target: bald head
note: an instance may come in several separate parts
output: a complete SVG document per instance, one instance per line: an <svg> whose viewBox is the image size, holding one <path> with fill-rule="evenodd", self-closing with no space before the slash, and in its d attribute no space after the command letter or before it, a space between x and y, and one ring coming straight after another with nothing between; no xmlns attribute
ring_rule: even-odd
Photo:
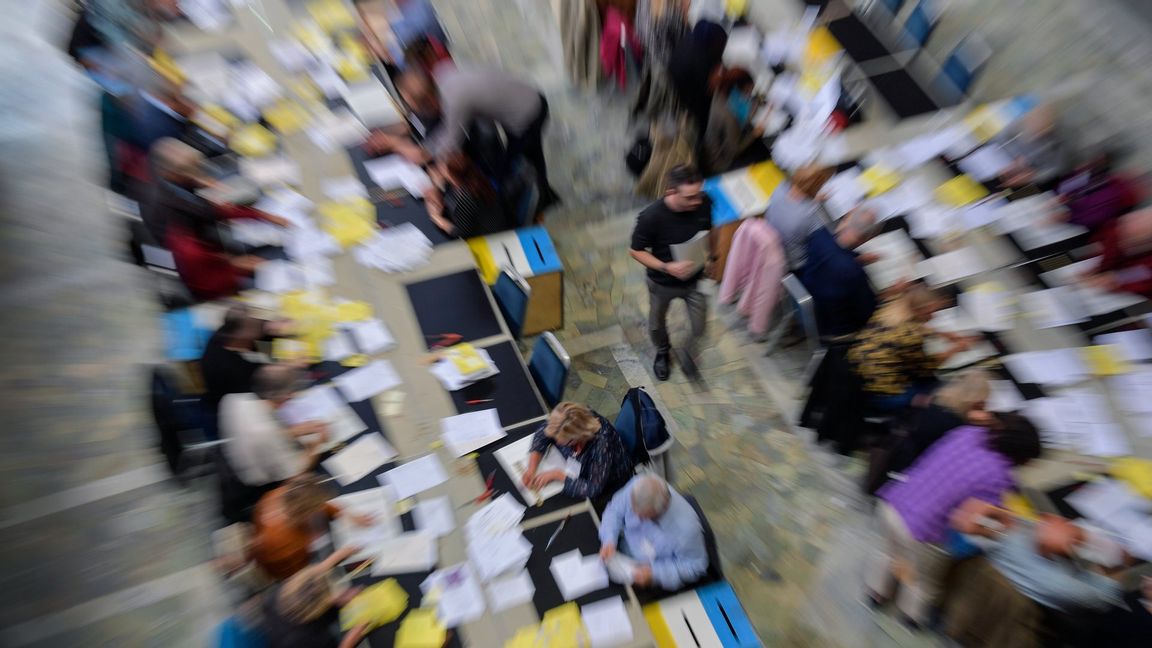
<svg viewBox="0 0 1152 648"><path fill-rule="evenodd" d="M173 182L181 182L201 177L204 157L200 151L177 139L168 137L158 140L152 145L150 156L157 173L162 177Z"/></svg>
<svg viewBox="0 0 1152 648"><path fill-rule="evenodd" d="M632 486L631 497L633 509L639 518L652 520L660 518L668 509L670 502L670 491L666 482L654 474L646 474L636 478L636 483Z"/></svg>

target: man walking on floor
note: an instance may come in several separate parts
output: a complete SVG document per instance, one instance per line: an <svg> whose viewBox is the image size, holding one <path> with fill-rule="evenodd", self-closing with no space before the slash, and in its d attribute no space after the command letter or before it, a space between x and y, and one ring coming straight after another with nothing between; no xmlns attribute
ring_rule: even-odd
<svg viewBox="0 0 1152 648"><path fill-rule="evenodd" d="M647 269L648 287L650 296L649 327L656 354L653 369L657 380L667 380L670 372L670 342L666 323L668 309L674 299L683 299L687 305L691 326L691 334L678 358L686 375L693 379L697 377L696 356L698 342L705 332L707 317L707 298L697 288L698 281L711 267L716 258L711 216L711 201L703 192L703 180L699 172L691 166L679 165L668 172L664 198L646 207L639 215L632 236L630 255ZM692 241L700 232L708 232L697 248L690 246L674 257L672 246ZM693 249L704 252L692 254Z"/></svg>

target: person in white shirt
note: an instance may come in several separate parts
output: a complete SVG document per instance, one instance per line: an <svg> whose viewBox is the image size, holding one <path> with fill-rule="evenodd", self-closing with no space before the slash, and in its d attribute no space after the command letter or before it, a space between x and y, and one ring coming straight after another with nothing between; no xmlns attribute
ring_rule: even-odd
<svg viewBox="0 0 1152 648"><path fill-rule="evenodd" d="M291 365L276 364L260 367L253 379L253 393L227 395L221 401L219 412L220 437L228 442L223 446L226 459L241 482L252 487L263 487L277 484L310 469L318 457L317 448L326 440L327 432L324 423L310 422L292 426L285 425L278 417L278 411L306 384L304 375L300 369Z"/></svg>

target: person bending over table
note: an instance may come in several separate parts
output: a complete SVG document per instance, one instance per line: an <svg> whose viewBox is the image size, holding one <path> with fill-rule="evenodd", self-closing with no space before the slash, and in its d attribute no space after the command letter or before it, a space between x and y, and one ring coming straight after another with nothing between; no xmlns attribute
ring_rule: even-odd
<svg viewBox="0 0 1152 648"><path fill-rule="evenodd" d="M947 333L939 334L951 340L951 344L942 354L930 355L924 349L925 338L936 334L926 327L933 314L947 305L946 296L920 283L914 283L880 307L857 337L848 354L849 361L862 380L869 406L877 411L891 413L898 412L912 405L935 386L935 370L952 356L967 349L970 344L969 338Z"/></svg>
<svg viewBox="0 0 1152 648"><path fill-rule="evenodd" d="M250 208L220 202L214 203L194 192L198 189L213 186L215 182L208 178L203 169L204 155L184 142L164 137L153 146L151 153L161 186L152 212L155 220L148 224L150 231L166 240L181 279L198 300L212 300L237 294L263 259L256 256L235 254L226 250L219 231L221 221L242 218L260 219L282 226L290 225L286 219Z"/></svg>
<svg viewBox="0 0 1152 648"><path fill-rule="evenodd" d="M265 491L312 468L318 458L318 448L327 438L327 428L322 422L308 422L292 426L285 425L278 417L278 412L298 391L307 386L306 375L298 367L284 364L272 364L259 368L253 378L253 393L229 394L222 399L219 410L219 423L221 438L228 441L223 447L229 465L243 484L259 491Z"/></svg>
<svg viewBox="0 0 1152 648"><path fill-rule="evenodd" d="M911 624L926 623L932 609L939 604L944 576L951 565L951 557L943 547L950 514L966 500L975 498L999 505L1004 492L1016 487L1012 469L1041 456L1040 434L1025 418L1012 414L997 414L989 427L965 426L949 432L914 463L903 481L893 481L879 490L877 510L886 544L885 556L870 569L866 583L869 597L875 605L882 605L895 598L897 607Z"/></svg>
<svg viewBox="0 0 1152 648"><path fill-rule="evenodd" d="M1125 215L1101 228L1094 239L1102 247L1103 253L1094 272L1083 279L1087 284L1114 292L1132 292L1152 299L1152 209L1142 209Z"/></svg>
<svg viewBox="0 0 1152 648"><path fill-rule="evenodd" d="M515 224L511 218L493 185L475 162L461 151L449 153L445 160L437 163L432 174L437 186L425 190L424 197L429 216L436 226L447 234L464 238L471 238L514 228Z"/></svg>
<svg viewBox="0 0 1152 648"><path fill-rule="evenodd" d="M251 392L254 373L267 362L256 351L256 343L261 340L284 336L292 323L285 321L265 321L253 316L246 304L233 304L228 310L221 325L208 341L200 361L200 369L205 388L204 403L210 412L215 412L221 399L228 394Z"/></svg>
<svg viewBox="0 0 1152 648"><path fill-rule="evenodd" d="M766 223L775 228L781 239L791 270L797 273L803 269L807 260L808 239L812 233L825 228L825 220L821 214L822 207L818 201L819 192L833 174L833 169L815 165L800 167L793 175L792 180L783 182L774 190L765 214Z"/></svg>
<svg viewBox="0 0 1152 648"><path fill-rule="evenodd" d="M835 237L824 228L820 226L807 237L806 261L797 276L813 298L818 329L821 336L838 337L856 333L866 324L876 308L876 297L863 265L873 260L872 256L854 253L854 248L868 240L875 224L875 215L868 211L852 212L843 218L838 225Z"/></svg>
<svg viewBox="0 0 1152 648"><path fill-rule="evenodd" d="M595 498L612 493L627 481L634 472L635 465L619 434L611 423L586 406L571 402L562 402L553 409L544 425L535 432L530 448L528 466L522 478L523 483L530 488L539 489L551 482L560 481L564 483L563 494L573 498ZM567 462L565 469L537 472L541 459L553 446Z"/></svg>
<svg viewBox="0 0 1152 648"><path fill-rule="evenodd" d="M599 535L601 544L600 557L607 562L619 551L638 562L633 573L633 583L638 586L674 591L696 581L706 573L709 563L701 521L691 504L655 474L645 473L635 477L613 497L602 517Z"/></svg>
<svg viewBox="0 0 1152 648"><path fill-rule="evenodd" d="M337 592L333 583L337 581L332 572L343 560L356 551L356 548L345 548L334 553L322 562L304 569L265 594L261 608L261 626L268 648L352 648L360 643L369 631L366 625L356 626L341 637L339 629L339 610L356 596L362 588L358 587L344 588Z"/></svg>

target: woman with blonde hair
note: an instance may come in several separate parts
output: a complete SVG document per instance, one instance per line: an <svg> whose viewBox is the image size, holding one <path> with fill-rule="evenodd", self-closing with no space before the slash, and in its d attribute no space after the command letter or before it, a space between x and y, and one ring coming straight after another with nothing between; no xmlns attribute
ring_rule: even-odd
<svg viewBox="0 0 1152 648"><path fill-rule="evenodd" d="M553 409L544 425L536 432L530 448L528 468L523 477L524 484L536 490L553 481L564 481L564 495L576 498L594 498L611 494L631 478L635 465L619 434L609 422L585 405L569 402L562 402ZM550 447L554 447L567 462L564 470L556 469L538 473L539 463Z"/></svg>

